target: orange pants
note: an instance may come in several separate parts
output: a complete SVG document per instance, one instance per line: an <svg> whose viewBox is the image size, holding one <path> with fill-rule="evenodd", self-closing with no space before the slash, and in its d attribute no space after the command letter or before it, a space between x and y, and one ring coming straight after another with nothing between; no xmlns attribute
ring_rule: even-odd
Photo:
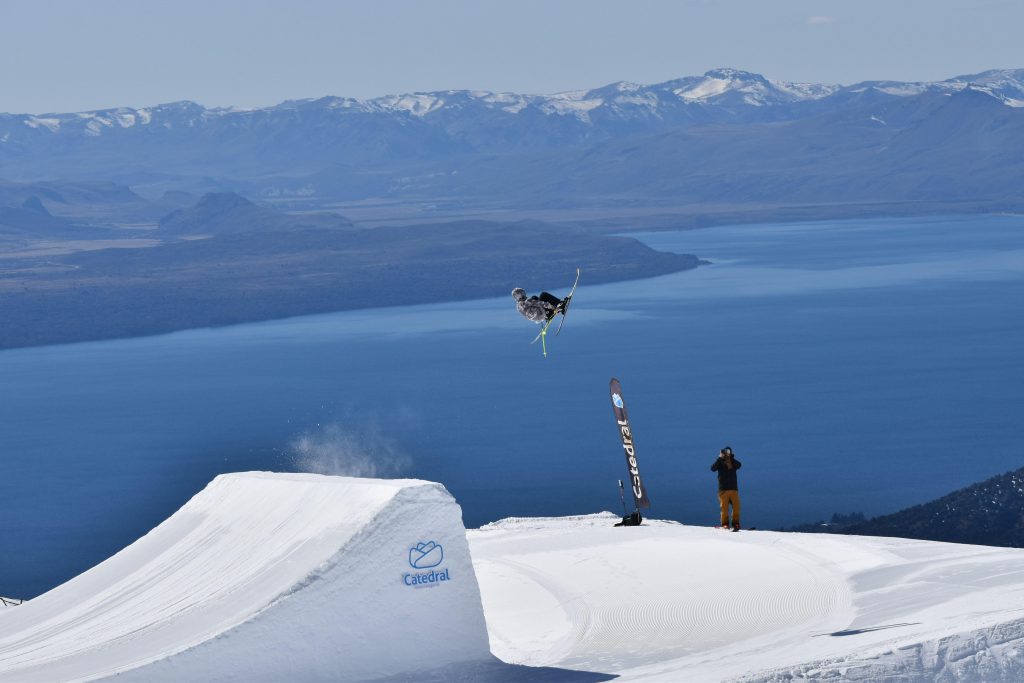
<svg viewBox="0 0 1024 683"><path fill-rule="evenodd" d="M740 526L740 498L737 490L728 490L724 491L719 491L718 496L720 505L721 517L721 526L726 527L732 526L736 527ZM732 504L732 524L729 523L729 505Z"/></svg>

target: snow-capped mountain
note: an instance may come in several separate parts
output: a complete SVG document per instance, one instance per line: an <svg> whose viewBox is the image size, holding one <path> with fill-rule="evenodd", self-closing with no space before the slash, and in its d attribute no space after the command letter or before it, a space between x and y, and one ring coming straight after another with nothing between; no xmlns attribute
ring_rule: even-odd
<svg viewBox="0 0 1024 683"><path fill-rule="evenodd" d="M986 94L1011 107L1024 107L1024 68L1015 70L990 70L978 74L958 76L944 81L927 82L869 81L842 88L843 92L851 93L872 90L898 97L910 97L930 91L950 93L968 89L973 89Z"/></svg>
<svg viewBox="0 0 1024 683"><path fill-rule="evenodd" d="M926 83L872 81L847 86L786 82L735 69L719 69L651 85L617 82L598 88L543 95L457 90L392 95L365 100L332 96L288 101L264 109L208 108L187 101L139 109L121 108L66 114L0 114L0 178L21 181L67 178L111 181L159 194L167 189L203 193L227 189L259 197L348 200L382 197L488 197L488 201L562 203L626 193L704 201L880 201L1016 198L1019 136L1024 114L1024 70L997 70ZM783 181L790 168L800 173Z"/></svg>
<svg viewBox="0 0 1024 683"><path fill-rule="evenodd" d="M976 74L957 77L942 83L971 85L988 92L1000 99L1007 105L1015 107L1024 107L1024 68L1014 70L991 70Z"/></svg>
<svg viewBox="0 0 1024 683"><path fill-rule="evenodd" d="M336 117L351 115L406 116L443 124L486 112L494 116L526 118L535 115L571 118L598 126L602 118L636 119L655 118L669 123L694 117L694 111L687 116L681 114L688 108L721 109L770 108L826 99L835 94L873 90L897 97L913 96L929 90L952 91L970 87L981 89L1011 106L1024 106L1024 70L995 70L933 82L870 81L848 86L787 82L736 69L722 68L708 71L701 76L690 76L651 85L617 82L599 88L540 95L461 90L389 95L366 100L331 96L317 99L295 100L259 109L207 108L192 102L177 102L139 109L117 108L75 113L23 114L0 114L0 143L8 144L31 139L32 134L97 137L131 129L197 129L228 121L241 129L317 112Z"/></svg>
<svg viewBox="0 0 1024 683"><path fill-rule="evenodd" d="M4 142L10 142L18 138L12 126L21 125L30 130L58 135L79 135L89 137L98 137L108 132L139 127L158 127L167 128L180 127L193 128L207 120L235 110L223 109L207 109L193 102L176 102L148 108L134 109L125 107L67 114L22 115L0 114L0 128L7 128L0 138Z"/></svg>
<svg viewBox="0 0 1024 683"><path fill-rule="evenodd" d="M767 79L760 75L733 69L717 69L706 72L702 77L688 77L660 84L685 102L700 102L708 104L729 105L769 106L823 98L837 91L841 86L828 84L792 83Z"/></svg>
<svg viewBox="0 0 1024 683"><path fill-rule="evenodd" d="M209 108L187 101L139 109L117 108L75 113L0 114L0 176L26 178L24 165L130 145L134 156L157 156L173 167L175 158L221 156L242 161L259 148L258 158L328 159L351 163L373 163L477 152L487 153L572 147L631 134L656 132L671 127L714 122L752 122L794 117L792 106L826 97L838 87L772 81L753 73L721 68L702 75L648 85L620 82L589 90L568 91L547 95L461 90L391 95L365 100L333 96L283 102L275 106L253 109ZM4 162L18 160L9 171Z"/></svg>

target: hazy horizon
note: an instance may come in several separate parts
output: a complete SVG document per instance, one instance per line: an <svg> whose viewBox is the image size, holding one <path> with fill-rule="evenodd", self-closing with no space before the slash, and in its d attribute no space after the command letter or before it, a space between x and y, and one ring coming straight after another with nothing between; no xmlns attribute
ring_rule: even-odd
<svg viewBox="0 0 1024 683"><path fill-rule="evenodd" d="M869 80L934 81L995 69L1024 67L1015 32L1024 22L1024 5L1007 0L972 2L964 0L847 3L811 0L712 2L708 0L656 1L628 5L608 0L568 0L554 4L529 0L513 5L465 0L442 0L431 3L397 0L368 3L309 0L288 6L267 0L183 0L175 5L98 0L88 5L67 0L36 2L13 0L0 6L0 19L13 30L0 47L0 57L16 67L5 72L0 97L1 112L36 114L87 111L119 107L139 108L189 99L208 107L261 108L287 101L334 95L364 100L387 95L448 90L474 90L542 94L595 88L619 81L652 84L728 66L783 81L848 84Z"/></svg>

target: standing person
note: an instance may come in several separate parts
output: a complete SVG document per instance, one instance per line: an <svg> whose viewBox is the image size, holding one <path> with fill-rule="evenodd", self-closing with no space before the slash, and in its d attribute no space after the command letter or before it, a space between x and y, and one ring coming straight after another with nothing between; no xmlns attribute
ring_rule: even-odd
<svg viewBox="0 0 1024 683"><path fill-rule="evenodd" d="M729 529L729 506L732 505L732 531L740 531L740 501L739 497L736 472L742 465L740 461L735 459L731 447L727 446L720 450L719 456L711 466L711 470L717 472L718 480L718 493L721 516L721 526Z"/></svg>

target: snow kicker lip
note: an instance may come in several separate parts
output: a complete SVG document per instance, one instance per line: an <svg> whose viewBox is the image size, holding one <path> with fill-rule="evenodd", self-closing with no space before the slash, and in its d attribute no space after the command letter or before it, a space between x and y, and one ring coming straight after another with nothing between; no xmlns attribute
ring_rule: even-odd
<svg viewBox="0 0 1024 683"><path fill-rule="evenodd" d="M413 479L382 480L294 473L244 472L219 475L184 506L142 538L90 570L14 609L0 609L0 682L117 680L173 683L185 680L224 681L343 680L412 679L419 670L492 663L481 601L458 503L441 484ZM409 614L426 616L449 637L439 639ZM408 548L418 541L411 559L419 566L442 564L438 568L410 571Z"/></svg>

